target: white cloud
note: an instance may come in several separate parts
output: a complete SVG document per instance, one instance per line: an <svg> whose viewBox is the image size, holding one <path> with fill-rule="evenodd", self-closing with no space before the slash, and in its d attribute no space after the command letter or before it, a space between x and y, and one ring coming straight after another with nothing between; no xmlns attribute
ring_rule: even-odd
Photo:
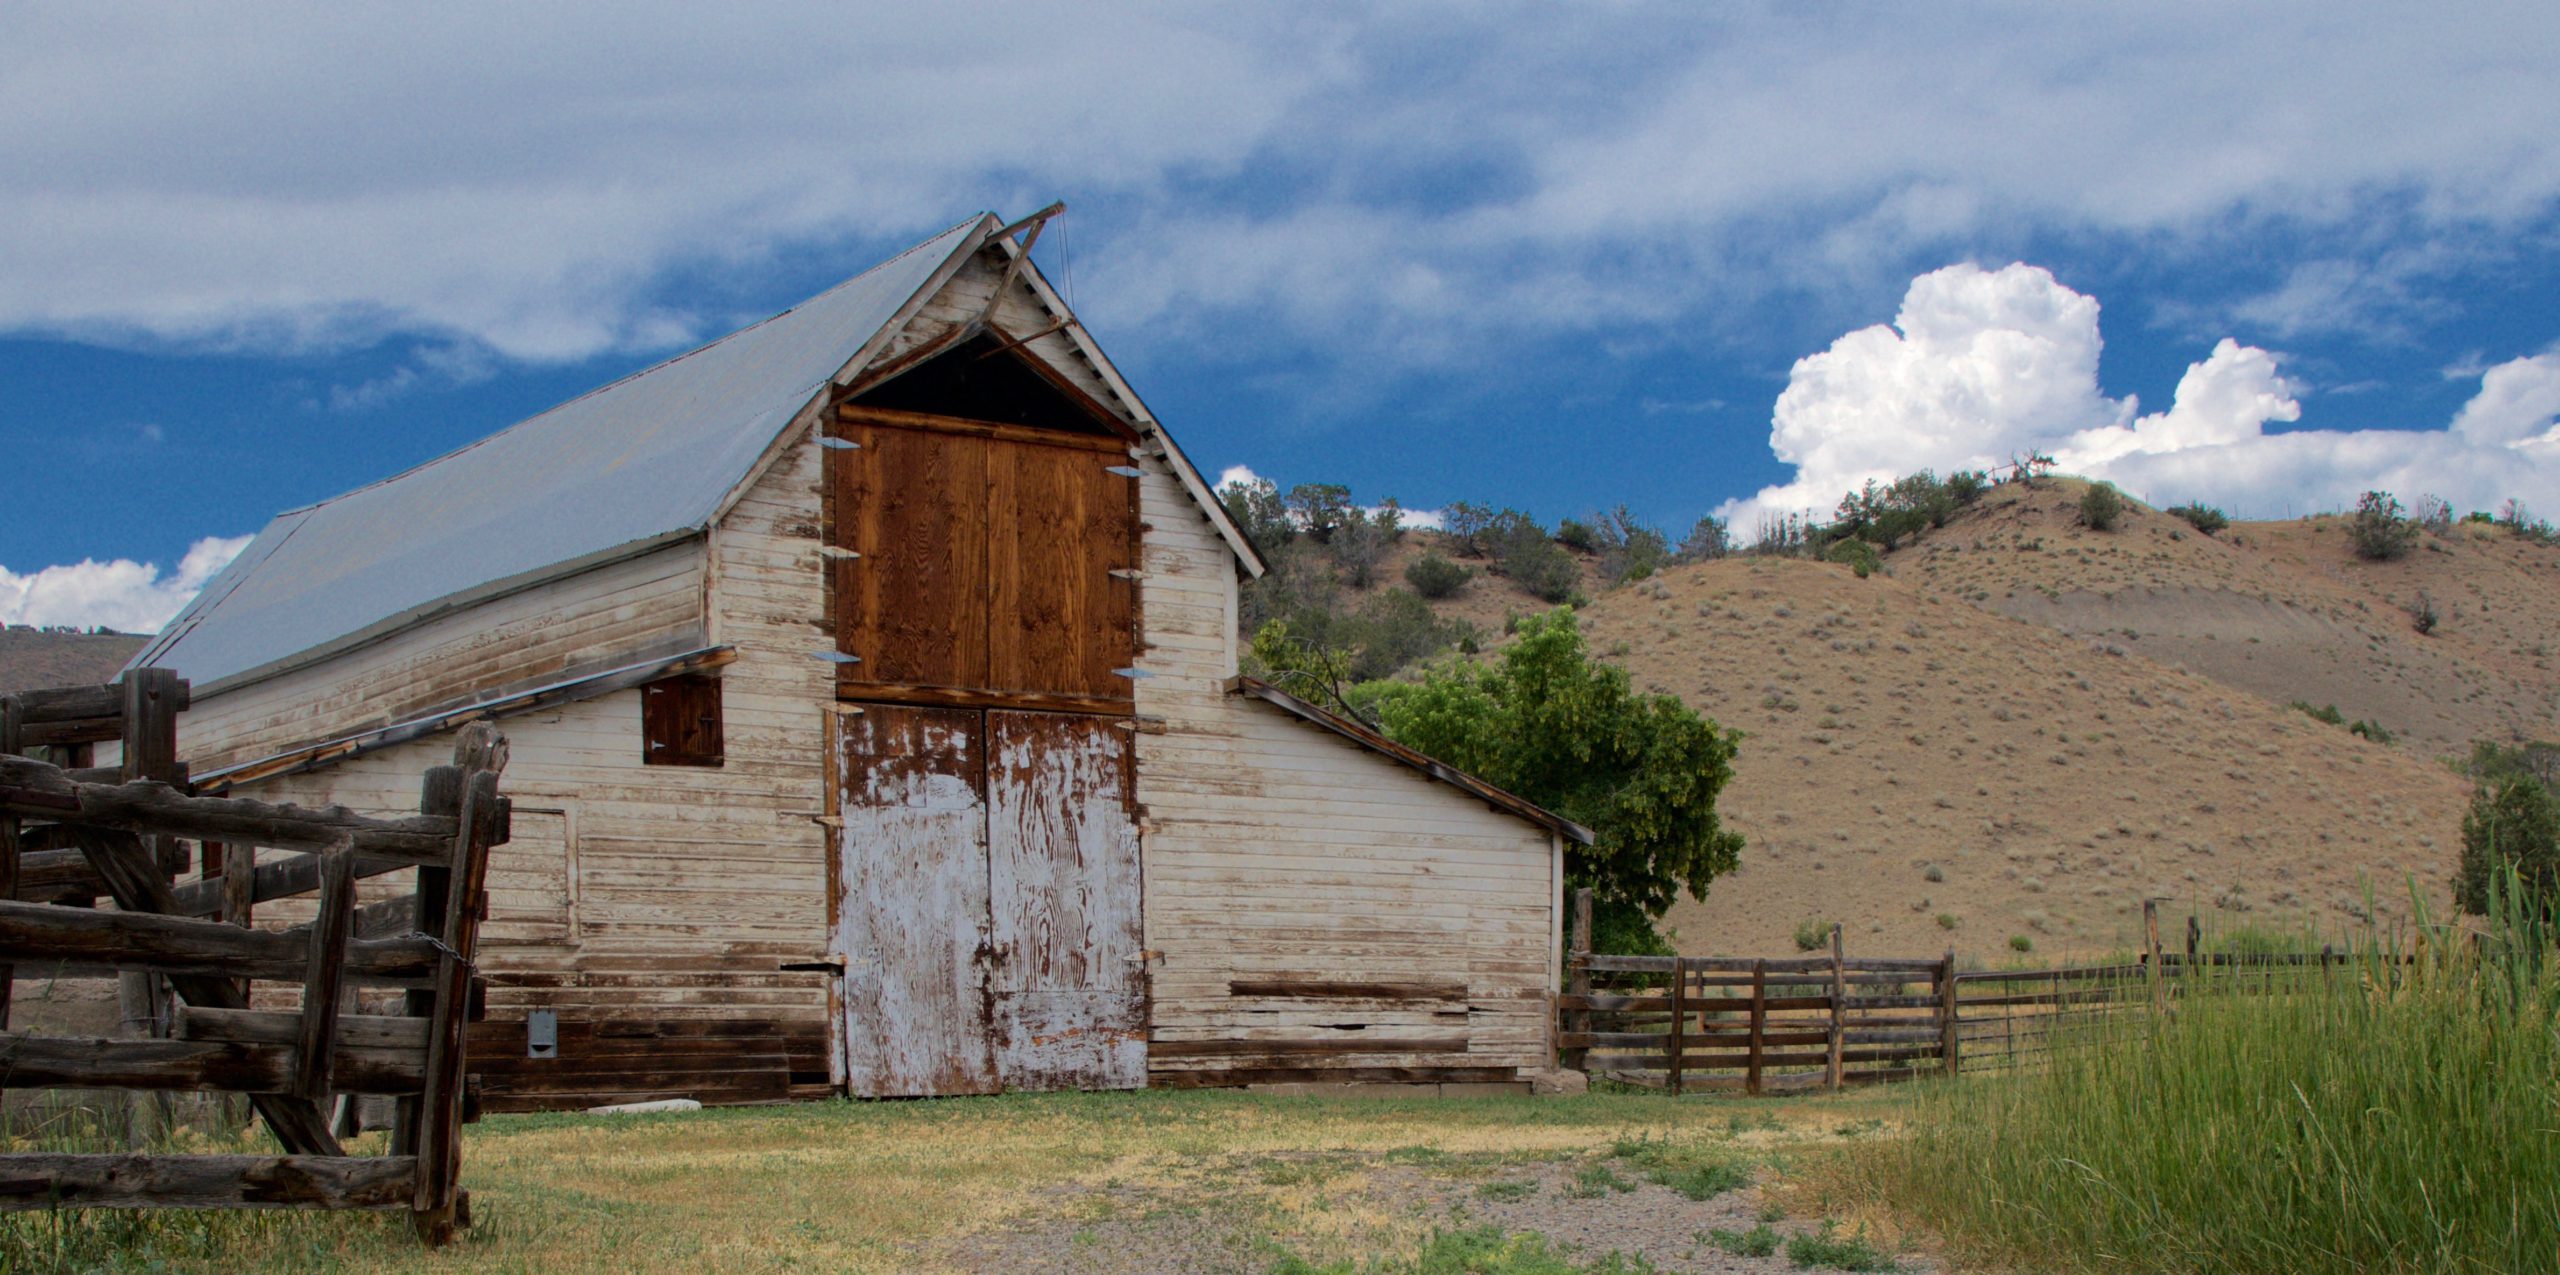
<svg viewBox="0 0 2560 1275"><path fill-rule="evenodd" d="M2133 233L2163 252L2250 225L2298 224L2347 236L2379 220L2408 223L2426 244L2496 243L2495 226L2547 216L2560 192L2560 13L2542 0L2455 7L2298 2L2234 13L2202 0L2107 6L1950 5L1847 24L1820 6L1386 7L768 4L708 21L698 5L337 7L245 0L177 11L16 5L0 18L0 227L0 329L280 347L432 332L531 360L674 343L738 317L668 308L664 281L752 270L782 254L864 252L992 203L1020 212L1056 194L1108 212L1076 232L1101 319L1222 344L1232 330L1196 321L1215 311L1370 357L1481 358L1487 333L1726 312L1719 303L1784 288L1854 296L1953 240L2026 228ZM2410 301L2439 259L2331 248L2258 303L2270 323L2331 323Z"/></svg>
<svg viewBox="0 0 2560 1275"><path fill-rule="evenodd" d="M1965 263L1915 278L1894 324L1855 331L1797 362L1773 412L1771 449L1796 468L1794 478L1718 510L1746 534L1762 520L1790 512L1828 513L1844 492L1919 469L1984 468L2036 451L2053 456L2064 470L2109 479L2155 504L2201 499L2250 516L2340 507L2368 488L2442 496L2461 509L2492 508L2511 496L2546 509L2560 506L2560 352L2519 358L2480 371L2481 390L2445 429L2267 432L2267 425L2301 420L2300 393L2269 352L2225 339L2181 377L2169 410L2140 416L2134 397L2109 398L2099 386L2099 305L2036 267L2016 263L1993 272Z"/></svg>
<svg viewBox="0 0 2560 1275"><path fill-rule="evenodd" d="M0 623L36 626L105 627L128 633L155 633L250 542L250 536L201 538L189 548L174 572L164 575L156 564L120 559L102 563L92 560L46 567L23 576L0 566Z"/></svg>

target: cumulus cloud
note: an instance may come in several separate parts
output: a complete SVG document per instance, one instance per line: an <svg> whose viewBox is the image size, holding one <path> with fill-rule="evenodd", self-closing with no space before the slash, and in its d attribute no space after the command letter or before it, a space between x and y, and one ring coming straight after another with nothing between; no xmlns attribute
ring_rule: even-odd
<svg viewBox="0 0 2560 1275"><path fill-rule="evenodd" d="M2052 456L2064 470L2107 479L2156 504L2198 499L2253 515L2342 506L2370 488L2443 496L2459 508L2492 508L2509 497L2552 508L2560 493L2560 352L2523 357L2480 370L2481 390L2447 426L2349 431L2268 429L2302 420L2301 387L2283 374L2276 355L2226 338L2184 372L2167 411L2141 415L2135 396L2111 397L2101 389L2099 304L2035 266L2015 263L1995 270L1959 263L1914 279L1894 323L1854 331L1797 362L1773 412L1771 449L1796 469L1793 478L1718 510L1743 530L1789 512L1826 513L1847 490L1915 471L1994 467L2035 452Z"/></svg>
<svg viewBox="0 0 2560 1275"><path fill-rule="evenodd" d="M102 563L94 560L45 567L23 576L0 566L0 623L35 626L105 627L128 633L156 633L252 540L250 536L201 538L191 546L174 571L164 574L156 564L120 559Z"/></svg>

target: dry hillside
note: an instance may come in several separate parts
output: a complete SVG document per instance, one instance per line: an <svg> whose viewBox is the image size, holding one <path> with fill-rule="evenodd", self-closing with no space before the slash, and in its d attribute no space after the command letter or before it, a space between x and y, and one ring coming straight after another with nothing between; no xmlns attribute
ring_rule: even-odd
<svg viewBox="0 0 2560 1275"><path fill-rule="evenodd" d="M1799 921L1838 918L1868 951L2007 953L2011 935L2026 935L2039 954L2111 948L2133 940L2144 896L2238 925L2332 925L2363 913L2368 882L2382 916L2404 913L2407 876L2443 898L2467 789L2442 762L2477 739L2560 738L2560 687L2549 636L2560 623L2560 554L2492 527L2463 526L2393 563L2357 559L2341 518L2238 524L2214 537L2137 504L2109 534L2079 527L2076 480L1999 487L1955 520L1896 549L1875 578L1801 559L1742 558L1671 568L1652 581L1606 590L1591 563L1584 624L1595 651L1746 735L1721 812L1749 840L1743 868L1670 916L1685 951L1786 952ZM1504 615L1542 607L1497 576L1483 574L1439 608L1498 634ZM2387 747L2284 707L2299 699L2394 731ZM1439 537L1412 534L1380 573L1387 584ZM2432 634L2418 634L2408 609L2423 591L2441 616Z"/></svg>
<svg viewBox="0 0 2560 1275"><path fill-rule="evenodd" d="M115 679L124 663L148 641L148 637L118 634L89 634L48 632L26 627L0 626L0 694L35 688L104 683Z"/></svg>

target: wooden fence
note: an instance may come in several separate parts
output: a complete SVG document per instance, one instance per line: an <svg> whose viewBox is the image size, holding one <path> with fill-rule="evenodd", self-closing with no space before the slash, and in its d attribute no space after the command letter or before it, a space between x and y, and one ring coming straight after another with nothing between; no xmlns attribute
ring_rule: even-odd
<svg viewBox="0 0 2560 1275"><path fill-rule="evenodd" d="M2302 986L2306 979L2333 977L2347 959L2330 952L2262 955L2202 954L2195 919L2189 918L2184 952L2166 950L2160 942L2156 905L2145 904L2146 946L2132 961L2028 970L1963 970L1953 951L1931 958L1851 957L1834 925L1828 955L1786 958L1633 956L1589 952L1588 899L1578 898L1566 994L1557 999L1562 1064L1601 1077L1685 1092L1694 1089L1766 1094L2036 1065L2070 1038L2118 1015L2159 1011L2183 994L2188 978L2207 970L2239 990L2273 992Z"/></svg>
<svg viewBox="0 0 2560 1275"><path fill-rule="evenodd" d="M427 1242L443 1244L469 1217L459 1182L459 1132L466 1090L464 1038L489 849L507 839L507 801L497 793L505 741L485 724L464 729L452 764L425 773L419 816L393 820L189 794L175 759L174 716L186 687L164 671L141 669L114 686L31 693L0 700L0 1086L242 1093L281 1145L284 1155L0 1154L0 1209L106 1207L407 1209ZM163 980L170 998L139 1039L84 1039L6 1031L11 970ZM395 1095L397 1116L386 1155L347 1156L323 1104L341 1094ZM116 771L58 766L19 755L31 747L78 745L121 738L125 757ZM280 930L252 927L256 904L316 894L315 920ZM349 1013L341 992L360 986L403 989L401 1014ZM356 881L414 867L414 891L360 907ZM201 879L179 883L189 841L201 848ZM299 996L296 1010L258 1007Z"/></svg>

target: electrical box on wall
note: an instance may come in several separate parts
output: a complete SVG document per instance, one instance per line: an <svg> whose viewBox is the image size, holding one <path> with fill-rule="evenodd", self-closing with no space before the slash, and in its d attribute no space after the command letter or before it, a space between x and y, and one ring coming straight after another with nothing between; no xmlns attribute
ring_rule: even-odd
<svg viewBox="0 0 2560 1275"><path fill-rule="evenodd" d="M557 1056L558 1040L556 1013L550 1010L534 1010L529 1012L526 1020L527 1042L527 1057L535 1059L549 1059Z"/></svg>

